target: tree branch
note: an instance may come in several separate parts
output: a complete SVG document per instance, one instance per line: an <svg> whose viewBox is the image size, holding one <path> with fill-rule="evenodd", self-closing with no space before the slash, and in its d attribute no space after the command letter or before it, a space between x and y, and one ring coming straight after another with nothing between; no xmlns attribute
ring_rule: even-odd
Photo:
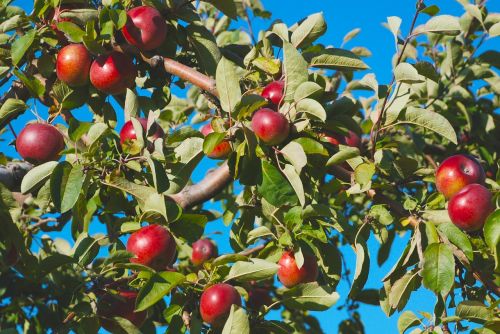
<svg viewBox="0 0 500 334"><path fill-rule="evenodd" d="M198 204L203 203L217 195L219 193L231 182L232 178L227 162L224 162L221 166L211 171L209 171L201 181L195 184L187 186L177 194L170 195L171 198L180 206L184 209L192 207Z"/></svg>

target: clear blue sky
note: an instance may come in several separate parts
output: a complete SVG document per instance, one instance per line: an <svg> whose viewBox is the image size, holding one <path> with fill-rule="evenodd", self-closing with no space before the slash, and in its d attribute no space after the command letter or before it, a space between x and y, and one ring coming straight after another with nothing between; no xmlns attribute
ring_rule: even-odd
<svg viewBox="0 0 500 334"><path fill-rule="evenodd" d="M391 76L391 61L394 51L393 36L380 24L386 21L387 16L398 16L403 19L402 28L403 33L407 33L415 8L415 0L352 0L348 1L334 0L312 1L286 0L262 0L266 9L273 13L273 19L282 19L286 24L291 25L309 14L322 11L328 24L328 31L320 40L322 44L339 46L345 34L355 28L361 28L361 33L345 47L363 46L368 47L374 54L365 60L375 74L380 83L389 83ZM369 245L372 261L369 279L365 288L380 288L382 279L397 259L410 236L397 237L390 257L384 266L380 268L375 264L378 245L374 238L370 238ZM397 313L388 319L378 306L363 305L360 309L366 332L370 334L387 333L397 333ZM334 307L327 311L315 313L326 333L336 333L339 322L347 318L346 310L339 311ZM432 313L435 301L433 294L425 290L421 289L414 293L406 309L416 312L422 310ZM207 225L206 233L223 232L222 235L212 235L219 245L221 253L230 251L227 240L229 230L220 221ZM441 14L461 15L463 11L461 6L456 0L427 0L426 5L436 4L441 7ZM1 151L10 156L17 157L15 150L5 144L14 138L8 131L0 137L4 141L0 142ZM206 170L214 166L214 162L205 159L196 170L193 177L195 181L202 178ZM13 122L14 127L18 133L27 121L35 118L29 112ZM349 268L354 270L355 258L351 249L347 247L343 249ZM252 22L255 31L267 28L272 21L257 19ZM349 286L342 282L337 289L341 296L339 303L342 303L349 290ZM489 0L488 6L491 12L500 12L500 1ZM33 2L25 0L18 0L13 3L30 10ZM88 119L90 115L84 108L75 115L80 119ZM487 41L482 49L491 48L499 49L498 42ZM71 239L68 226L63 232L53 235L67 239ZM91 227L91 234L102 230L102 225L95 221ZM39 102L36 106L38 114L46 115L46 109ZM217 209L217 206L208 203L206 208ZM118 115L120 115L119 107L115 106ZM277 317L275 312L271 317Z"/></svg>

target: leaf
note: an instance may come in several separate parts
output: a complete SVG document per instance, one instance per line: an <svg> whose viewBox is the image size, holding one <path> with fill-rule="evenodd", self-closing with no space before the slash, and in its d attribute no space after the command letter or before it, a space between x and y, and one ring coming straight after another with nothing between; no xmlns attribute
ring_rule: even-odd
<svg viewBox="0 0 500 334"><path fill-rule="evenodd" d="M159 194L166 192L169 188L170 184L165 168L161 162L151 157L148 157L147 160L150 167L154 183L156 189Z"/></svg>
<svg viewBox="0 0 500 334"><path fill-rule="evenodd" d="M219 0L202 0L211 4L222 12L227 16L235 20L237 19L237 10L236 3L235 1Z"/></svg>
<svg viewBox="0 0 500 334"><path fill-rule="evenodd" d="M354 174L354 178L356 182L360 184L362 186L367 185L372 179L375 173L376 169L374 164L369 162L365 163L363 163L359 165L355 168Z"/></svg>
<svg viewBox="0 0 500 334"><path fill-rule="evenodd" d="M50 176L55 167L59 164L55 161L50 161L35 167L28 172L23 178L21 185L21 193L25 194L33 191L40 187Z"/></svg>
<svg viewBox="0 0 500 334"><path fill-rule="evenodd" d="M433 17L425 24L420 32L428 32L447 35L458 35L460 32L460 26L458 18L450 15L441 15Z"/></svg>
<svg viewBox="0 0 500 334"><path fill-rule="evenodd" d="M424 81L420 75L418 73L417 69L409 63L403 63L405 62L398 64L394 71L395 78L397 82L402 82L411 84L412 83L416 83Z"/></svg>
<svg viewBox="0 0 500 334"><path fill-rule="evenodd" d="M302 168L306 166L307 162L307 157L301 145L295 142L291 142L281 149L281 152L286 159L293 165L296 171L300 174L302 170Z"/></svg>
<svg viewBox="0 0 500 334"><path fill-rule="evenodd" d="M309 66L318 68L333 69L352 71L355 70L363 70L369 68L359 57L352 52L347 50L334 48L329 48L319 52L311 53L307 53L303 55L305 59L309 62Z"/></svg>
<svg viewBox="0 0 500 334"><path fill-rule="evenodd" d="M226 135L225 133L219 132L212 132L207 135L204 140L203 145L203 152L208 155L209 154L215 149L215 147L223 141Z"/></svg>
<svg viewBox="0 0 500 334"><path fill-rule="evenodd" d="M85 266L90 264L94 259L97 255L99 251L99 246L98 239L95 239L86 233L82 233L78 238L74 246L73 251L73 258L78 261L81 265Z"/></svg>
<svg viewBox="0 0 500 334"><path fill-rule="evenodd" d="M307 81L299 85L296 90L294 96L294 100L295 102L299 102L301 100L309 97L313 98L318 96L322 94L324 90L320 85L314 82Z"/></svg>
<svg viewBox="0 0 500 334"><path fill-rule="evenodd" d="M26 75L20 70L15 69L11 72L18 77L30 92L30 93L36 97L42 97L42 96L45 92L45 86L35 77L31 76L29 77Z"/></svg>
<svg viewBox="0 0 500 334"><path fill-rule="evenodd" d="M494 318L494 312L488 308L482 303L479 301L470 300L466 300L461 302L456 309L456 315L462 318L478 323L483 323Z"/></svg>
<svg viewBox="0 0 500 334"><path fill-rule="evenodd" d="M82 166L78 165L73 166L70 162L65 161L58 164L53 170L50 182L50 186L52 199L55 205L60 211L62 214L72 209L79 197L84 182L85 176L82 170Z"/></svg>
<svg viewBox="0 0 500 334"><path fill-rule="evenodd" d="M410 297L411 293L419 287L420 283L420 278L418 274L418 271L414 270L406 273L400 278L393 283L390 289L388 298L391 309L398 310L402 310L406 305Z"/></svg>
<svg viewBox="0 0 500 334"><path fill-rule="evenodd" d="M0 23L0 33L4 33L14 29L18 27L22 24L25 19L19 15L15 15Z"/></svg>
<svg viewBox="0 0 500 334"><path fill-rule="evenodd" d="M417 70L419 74L437 83L439 82L440 78L438 73L435 68L431 63L424 61L420 61L413 65Z"/></svg>
<svg viewBox="0 0 500 334"><path fill-rule="evenodd" d="M216 76L216 83L217 87L220 97L220 101L222 109L231 114L234 110L236 105L240 102L241 98L241 92L238 75L237 74L237 66L231 61L224 57L220 61L217 67Z"/></svg>
<svg viewBox="0 0 500 334"><path fill-rule="evenodd" d="M72 22L66 21L62 22L58 22L57 25L57 29L61 31L67 36L68 36L69 41L75 43L81 43L86 33L79 26Z"/></svg>
<svg viewBox="0 0 500 334"><path fill-rule="evenodd" d="M17 99L11 98L7 98L0 108L0 129L4 127L10 120L17 117L25 111L28 107L24 101Z"/></svg>
<svg viewBox="0 0 500 334"><path fill-rule="evenodd" d="M60 17L65 19L69 19L68 21L74 22L79 25L84 26L89 22L96 21L98 18L98 10L89 8L84 8L80 9L76 9L68 10L61 11Z"/></svg>
<svg viewBox="0 0 500 334"><path fill-rule="evenodd" d="M402 21L403 20L399 17L395 16L389 16L391 17L387 17L387 21L389 29L392 33L396 42L398 41L398 37L400 28Z"/></svg>
<svg viewBox="0 0 500 334"><path fill-rule="evenodd" d="M344 145L339 145L339 151L336 153L327 161L326 166L328 167L339 164L353 158L360 156L360 152L358 148Z"/></svg>
<svg viewBox="0 0 500 334"><path fill-rule="evenodd" d="M221 59L221 53L214 37L207 29L205 26L198 24L191 24L186 27L186 32L195 53L195 55L202 70L210 76L214 76L216 73L217 65Z"/></svg>
<svg viewBox="0 0 500 334"><path fill-rule="evenodd" d="M166 272L157 273L151 276L151 277L141 289L137 297L136 304L136 312L144 311L155 304L173 290L177 286L185 281L186 277L182 274L177 272L170 272L168 271Z"/></svg>
<svg viewBox="0 0 500 334"><path fill-rule="evenodd" d="M489 34L491 37L495 37L500 36L500 22L497 22L489 28Z"/></svg>
<svg viewBox="0 0 500 334"><path fill-rule="evenodd" d="M221 334L250 334L250 325L248 317L244 309L237 305L233 304L228 318L226 321Z"/></svg>
<svg viewBox="0 0 500 334"><path fill-rule="evenodd" d="M275 75L279 73L281 69L281 65L279 61L275 59L271 59L266 57L259 57L253 60L252 59L252 64L261 70L272 75Z"/></svg>
<svg viewBox="0 0 500 334"><path fill-rule="evenodd" d="M265 226L260 226L252 230L248 233L247 242L252 243L250 242L258 238L270 236L274 236L273 232L267 227Z"/></svg>
<svg viewBox="0 0 500 334"><path fill-rule="evenodd" d="M356 255L356 266L355 270L354 277L351 288L349 292L349 298L354 298L363 288L367 280L370 264L370 259L368 249L365 242L361 243L355 243L354 248Z"/></svg>
<svg viewBox="0 0 500 334"><path fill-rule="evenodd" d="M463 251L467 258L471 261L473 260L473 251L471 243L467 235L452 223L441 223L443 224L438 224L437 229L447 237L447 239L461 250Z"/></svg>
<svg viewBox="0 0 500 334"><path fill-rule="evenodd" d="M284 59L283 63L285 79L285 92L284 101L289 102L293 101L295 92L300 85L308 80L308 74L307 63L302 56L293 45L283 40Z"/></svg>
<svg viewBox="0 0 500 334"><path fill-rule="evenodd" d="M424 13L430 16L435 16L440 10L438 6L434 5L431 5L424 8L424 9L420 11L420 13Z"/></svg>
<svg viewBox="0 0 500 334"><path fill-rule="evenodd" d="M302 48L309 45L321 36L326 32L327 26L322 13L315 13L302 20L293 32L291 36L291 42L294 47L298 48Z"/></svg>
<svg viewBox="0 0 500 334"><path fill-rule="evenodd" d="M343 39L342 45L344 45L351 40L357 36L361 31L361 29L359 28L355 28L346 34Z"/></svg>
<svg viewBox="0 0 500 334"><path fill-rule="evenodd" d="M301 205L304 206L305 204L305 194L303 184L301 179L298 173L291 164L286 164L283 170L283 172L290 183L296 194Z"/></svg>
<svg viewBox="0 0 500 334"><path fill-rule="evenodd" d="M420 324L420 319L411 311L404 311L399 318L397 324L399 333L401 334L405 332L408 329L412 327L416 326Z"/></svg>
<svg viewBox="0 0 500 334"><path fill-rule="evenodd" d="M318 102L315 100L309 98L305 98L296 103L296 107L297 113L303 112L308 114L319 120L323 121L323 123L326 119L326 112L322 105Z"/></svg>
<svg viewBox="0 0 500 334"><path fill-rule="evenodd" d="M231 268L228 275L226 276L225 281L233 280L246 282L248 281L257 280L257 281L269 278L276 274L279 267L276 263L256 258L249 261L239 261L234 264Z"/></svg>
<svg viewBox="0 0 500 334"><path fill-rule="evenodd" d="M11 50L11 55L12 63L15 67L19 63L27 51L33 43L35 39L36 34L36 30L32 29L22 36L17 39L12 43Z"/></svg>
<svg viewBox="0 0 500 334"><path fill-rule="evenodd" d="M139 105L139 100L135 92L129 88L127 88L126 93L124 109L125 121L129 121L132 118L136 118L138 114L140 106Z"/></svg>
<svg viewBox="0 0 500 334"><path fill-rule="evenodd" d="M289 307L303 310L322 311L327 310L337 302L340 295L331 288L327 286L321 286L315 282L312 283L300 284L291 289L283 291L282 302Z"/></svg>
<svg viewBox="0 0 500 334"><path fill-rule="evenodd" d="M483 228L484 236L485 241L488 246L494 255L495 261L495 270L500 270L500 210L497 210L490 215L487 219L485 224Z"/></svg>
<svg viewBox="0 0 500 334"><path fill-rule="evenodd" d="M443 116L437 113L423 109L415 107L408 107L405 112L401 113L401 114L396 124L412 124L420 126L432 131L433 131L451 141L452 143L457 144L457 137L455 131L448 120Z"/></svg>
<svg viewBox="0 0 500 334"><path fill-rule="evenodd" d="M385 205L377 204L379 205L374 205L370 208L369 215L369 216L374 218L375 219L381 224L386 226L390 225L394 222L394 218L386 207Z"/></svg>
<svg viewBox="0 0 500 334"><path fill-rule="evenodd" d="M292 205L296 204L298 199L294 190L289 183L275 167L264 159L262 162L262 174L263 178L261 183L258 188L259 193L271 204L277 207L284 205Z"/></svg>
<svg viewBox="0 0 500 334"><path fill-rule="evenodd" d="M452 251L445 245L440 243L433 243L428 246L424 253L424 263L422 273L424 286L433 291L442 295L447 294L451 289L454 283L455 271L455 262Z"/></svg>

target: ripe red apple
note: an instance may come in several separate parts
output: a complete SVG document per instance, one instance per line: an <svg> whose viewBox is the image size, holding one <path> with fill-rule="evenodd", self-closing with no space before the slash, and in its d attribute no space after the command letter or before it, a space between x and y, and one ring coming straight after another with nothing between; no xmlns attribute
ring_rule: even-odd
<svg viewBox="0 0 500 334"><path fill-rule="evenodd" d="M344 143L344 139L343 137L335 133L322 133L321 136L322 137L329 143L334 146L337 146Z"/></svg>
<svg viewBox="0 0 500 334"><path fill-rule="evenodd" d="M137 327L140 328L146 319L146 311L134 312L136 300L138 293L134 291L121 291L116 295L107 294L100 298L97 305L97 312L100 317L105 317L100 319L101 325L107 330L113 333L119 331L115 323L108 319L115 317L120 317L128 320Z"/></svg>
<svg viewBox="0 0 500 334"><path fill-rule="evenodd" d="M95 60L93 62L90 69L90 80L94 87L103 92L114 95L124 93L127 88L131 88L134 84L137 71L132 59L128 55L115 51L107 55L101 55Z"/></svg>
<svg viewBox="0 0 500 334"><path fill-rule="evenodd" d="M127 243L127 251L135 255L136 256L129 260L134 263L145 265L157 270L165 270L173 261L176 254L176 244L174 238L168 230L162 226L153 224L144 227L133 233L131 235Z"/></svg>
<svg viewBox="0 0 500 334"><path fill-rule="evenodd" d="M16 149L23 159L36 164L46 163L45 162L58 160L60 153L65 147L63 136L57 128L47 123L32 123L27 125L19 134L16 140Z"/></svg>
<svg viewBox="0 0 500 334"><path fill-rule="evenodd" d="M76 87L86 85L89 79L89 72L91 64L91 56L87 49L81 44L71 44L62 48L57 55L56 68L56 72L58 79L70 86Z"/></svg>
<svg viewBox="0 0 500 334"><path fill-rule="evenodd" d="M233 304L241 306L241 297L236 289L231 285L224 283L220 283L212 286L207 289L202 293L200 301L200 313L203 321L214 326L219 327L223 326L229 314Z"/></svg>
<svg viewBox="0 0 500 334"><path fill-rule="evenodd" d="M218 250L216 245L209 239L201 239L193 243L192 247L192 251L191 262L196 266L198 266L210 259L214 258L218 256Z"/></svg>
<svg viewBox="0 0 500 334"><path fill-rule="evenodd" d="M226 140L224 140L217 145L216 145L212 152L207 155L209 158L216 159L224 159L229 155L232 150L230 143ZM210 122L201 128L201 133L205 136L206 136L214 131Z"/></svg>
<svg viewBox="0 0 500 334"><path fill-rule="evenodd" d="M345 144L348 146L354 147L358 147L359 149L361 142L361 140L358 134L350 130L348 131L348 135L344 137Z"/></svg>
<svg viewBox="0 0 500 334"><path fill-rule="evenodd" d="M278 263L279 265L278 273L277 274L279 279L285 287L290 288L298 284L312 282L317 279L318 271L317 259L313 255L304 253L304 262L303 266L299 269L297 265L295 260L294 253L290 251L285 251L280 259Z"/></svg>
<svg viewBox="0 0 500 334"><path fill-rule="evenodd" d="M275 105L278 106L283 97L284 89L284 81L279 80L281 81L274 81L265 86L261 94L261 96L265 98Z"/></svg>
<svg viewBox="0 0 500 334"><path fill-rule="evenodd" d="M436 184L437 190L443 194L448 199L450 198L467 185L475 183L482 184L485 180L485 173L479 162L474 158L470 156L461 154L450 157L443 161L436 172Z"/></svg>
<svg viewBox="0 0 500 334"><path fill-rule="evenodd" d="M246 302L246 306L254 310L258 310L262 307L271 305L273 301L269 290L261 287L253 287L255 288L251 288L248 292L248 301Z"/></svg>
<svg viewBox="0 0 500 334"><path fill-rule="evenodd" d="M282 143L288 137L290 130L290 125L288 119L284 115L269 108L263 108L254 113L252 120L252 127L255 134L265 143L269 145L277 145Z"/></svg>
<svg viewBox="0 0 500 334"><path fill-rule="evenodd" d="M456 226L465 231L470 232L480 230L483 226L487 217L494 210L494 206L492 202L492 193L486 188L479 184L468 184L452 197L448 204L448 213L451 220Z"/></svg>
<svg viewBox="0 0 500 334"><path fill-rule="evenodd" d="M122 29L122 34L129 44L133 45L143 51L151 50L160 46L165 40L167 32L167 26L165 20L159 11L152 7L146 6L140 6L132 9L127 12L127 23Z"/></svg>
<svg viewBox="0 0 500 334"><path fill-rule="evenodd" d="M127 141L131 142L137 139L136 132L133 125L133 122L130 120L125 123L120 132L120 141L123 146ZM164 133L161 127L157 123L153 123L151 131L154 131L152 135L149 137L153 141L164 136ZM147 119L143 118L136 118L140 123L142 127L144 132L147 130Z"/></svg>

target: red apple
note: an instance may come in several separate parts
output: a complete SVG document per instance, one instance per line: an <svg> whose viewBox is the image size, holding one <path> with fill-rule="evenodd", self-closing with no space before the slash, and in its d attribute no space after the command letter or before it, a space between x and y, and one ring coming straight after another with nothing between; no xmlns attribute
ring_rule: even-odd
<svg viewBox="0 0 500 334"><path fill-rule="evenodd" d="M153 224L148 226L143 227L131 235L127 243L127 251L135 255L130 261L134 263L145 265L157 270L165 270L174 260L176 253L176 246L175 239L167 229L162 226Z"/></svg>
<svg viewBox="0 0 500 334"><path fill-rule="evenodd" d="M133 122L130 120L125 123L120 132L120 141L122 145L128 141L130 142L136 140L137 138L136 132L133 125ZM154 131L150 137L152 141L153 141L164 136L164 133L161 127L157 123L153 123L151 127L152 127L151 131ZM136 118L140 123L142 127L144 132L147 130L147 119L143 118Z"/></svg>
<svg viewBox="0 0 500 334"><path fill-rule="evenodd" d="M359 149L361 142L361 140L358 134L350 130L348 131L348 135L344 137L345 144L348 146L354 147L358 147Z"/></svg>
<svg viewBox="0 0 500 334"><path fill-rule="evenodd" d="M265 86L261 94L261 96L265 98L275 105L278 106L281 101L283 97L284 91L284 81L274 81Z"/></svg>
<svg viewBox="0 0 500 334"><path fill-rule="evenodd" d="M290 288L298 284L316 281L318 273L318 269L317 260L314 256L310 254L304 253L304 262L303 266L299 269L297 265L295 260L294 253L290 251L285 251L277 264L279 264L278 274L277 272L278 277L281 282L285 287Z"/></svg>
<svg viewBox="0 0 500 334"><path fill-rule="evenodd" d="M107 294L100 298L97 305L97 311L99 316L104 317L100 319L102 327L113 333L118 331L117 325L109 319L115 317L120 317L128 320L137 327L140 328L146 319L146 311L134 312L136 300L138 293L134 291L121 291L116 295Z"/></svg>
<svg viewBox="0 0 500 334"><path fill-rule="evenodd" d="M114 95L124 93L127 88L131 88L134 84L137 71L131 58L125 54L115 51L107 55L100 55L92 64L90 70L90 80L94 87L103 92Z"/></svg>
<svg viewBox="0 0 500 334"><path fill-rule="evenodd" d="M224 159L229 155L232 150L230 143L226 140L224 140L217 145L216 145L212 152L207 155L209 158L216 159ZM201 128L201 133L205 136L206 136L214 131L210 122Z"/></svg>
<svg viewBox="0 0 500 334"><path fill-rule="evenodd" d="M343 137L335 133L322 133L321 136L322 137L329 143L334 146L337 146L344 143Z"/></svg>
<svg viewBox="0 0 500 334"><path fill-rule="evenodd" d="M476 159L470 156L461 154L450 157L443 161L437 170L436 175L436 184L437 190L443 194L448 199L450 198L467 185L475 183L482 184L485 180L485 173L482 167Z"/></svg>
<svg viewBox="0 0 500 334"><path fill-rule="evenodd" d="M251 309L255 310L259 310L262 307L271 305L273 301L269 290L261 287L253 287L255 288L251 288L248 292L248 301L246 302L246 306Z"/></svg>
<svg viewBox="0 0 500 334"><path fill-rule="evenodd" d="M269 145L276 145L280 144L287 139L290 131L290 125L288 119L284 115L269 108L262 108L255 113L252 118L252 128L257 137L265 143Z"/></svg>
<svg viewBox="0 0 500 334"><path fill-rule="evenodd" d="M493 212L494 208L492 201L492 193L486 188L479 184L468 184L452 197L448 204L448 213L451 220L456 226L465 231L470 232L480 230L483 226L487 217Z"/></svg>
<svg viewBox="0 0 500 334"><path fill-rule="evenodd" d="M146 6L140 6L132 9L127 12L127 16L128 16L126 25L122 29L122 34L129 44L136 46L140 50L145 51L154 49L160 46L165 40L167 32L167 26L165 20L159 11L152 7Z"/></svg>
<svg viewBox="0 0 500 334"><path fill-rule="evenodd" d="M16 149L23 159L36 164L46 163L45 162L58 160L61 152L65 146L63 136L57 128L47 123L31 123L26 126L19 134L16 140Z"/></svg>
<svg viewBox="0 0 500 334"><path fill-rule="evenodd" d="M210 259L214 258L218 256L218 250L216 245L209 239L201 239L193 243L192 247L192 251L191 262L196 266L198 266Z"/></svg>
<svg viewBox="0 0 500 334"><path fill-rule="evenodd" d="M76 87L86 85L89 79L89 72L91 64L91 56L87 49L81 44L71 44L62 48L57 55L56 68L56 72L58 79L70 86Z"/></svg>
<svg viewBox="0 0 500 334"><path fill-rule="evenodd" d="M212 286L207 289L202 293L200 301L200 313L203 321L214 326L219 327L223 326L229 314L233 304L241 306L241 297L236 289L231 285L224 283L220 283Z"/></svg>

